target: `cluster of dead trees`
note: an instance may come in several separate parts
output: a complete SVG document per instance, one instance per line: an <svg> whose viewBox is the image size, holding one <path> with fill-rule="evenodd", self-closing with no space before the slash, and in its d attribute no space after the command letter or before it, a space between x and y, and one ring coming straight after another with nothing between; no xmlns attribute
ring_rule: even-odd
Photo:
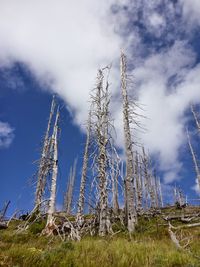
<svg viewBox="0 0 200 267"><path fill-rule="evenodd" d="M136 130L141 127L140 122L139 106L136 97L130 97L129 90L132 83L127 70L127 60L125 55L122 51L120 59L120 83L124 138L124 153L121 158L116 143L116 134L111 111L112 97L109 80L111 65L98 70L95 86L90 95L90 106L86 128L86 139L84 151L79 193L75 207L73 207L74 188L76 177L77 160L76 158L68 176L66 193L64 197L63 211L56 211L56 200L58 169L58 147L60 132L60 110L57 100L53 96L46 132L44 137L40 160L38 166L34 207L30 214L25 215L25 223L20 224L17 231L23 231L36 221L46 220L46 225L41 233L47 235L58 234L63 241L67 238L79 241L85 234L104 236L108 234L113 234L113 223L119 222L131 233L135 232L139 216L159 216L167 222L169 236L178 249L183 249L189 245L188 241L182 245L183 238L178 235L182 229L199 226L199 211L184 213L187 208L187 199L180 187L174 187L174 204L181 210L181 214L167 214L164 209L161 182L150 157L143 145L139 144L136 139ZM187 130L188 141L196 173L198 185L200 189L200 171L197 158L191 143L190 137ZM8 202L0 214L0 228L6 229L9 222L5 222L4 217L9 204ZM200 131L200 123L197 115L192 106L192 111L199 133ZM176 227L171 224L175 218L186 225Z"/></svg>
<svg viewBox="0 0 200 267"><path fill-rule="evenodd" d="M42 233L46 235L52 235L55 231L60 235L65 236L65 234L72 239L80 240L81 236L87 233L104 236L113 232L112 228L113 222L120 221L127 229L130 233L134 232L138 222L138 217L144 214L156 214L163 206L163 199L160 179L157 175L151 159L143 146L137 143L135 131L141 126L139 120L141 115L138 114L139 106L135 97L130 97L129 92L129 87L133 84L127 70L127 60L125 55L122 51L120 59L121 101L123 119L124 141L124 150L123 161L120 157L116 143L116 134L114 126L114 121L111 114L112 95L110 90L109 77L111 66L106 67L98 70L96 80L96 84L90 95L90 106L86 128L86 139L83 160L82 171L80 179L80 188L76 206L72 212L72 207L76 174L77 159L75 159L73 167L71 167L64 199L64 206L62 212L56 212L56 199L58 168L58 159L59 124L60 110L57 102L55 96L53 98L46 132L44 137L37 175L37 179L34 208L29 216L26 224L22 228L27 229L29 221L32 221L32 214L36 219L46 217L46 225ZM174 192L174 202L182 207L185 205L186 201L180 189L175 187ZM196 157L188 135L188 140L195 166L198 181L200 184L200 173ZM198 120L196 114L192 109L199 130L200 129ZM86 208L89 209L86 216ZM72 216L75 220L69 220Z"/></svg>
<svg viewBox="0 0 200 267"><path fill-rule="evenodd" d="M86 130L86 139L80 183L80 188L75 217L76 226L72 227L80 229L85 226L85 215L86 205L89 205L89 210L95 220L94 224L98 229L98 235L103 236L112 232L112 226L113 218L120 218L121 222L125 225L130 233L134 232L136 226L138 222L138 216L150 209L160 209L163 205L162 193L160 180L157 176L150 159L143 146L137 146L137 140L133 140L134 134L134 129L140 126L138 120L139 116L136 112L138 105L136 99L129 97L130 78L127 71L127 60L125 55L122 51L120 61L122 110L123 114L124 142L125 160L121 160L118 151L115 140L116 135L110 109L112 98L110 90L109 77L111 66L98 70L95 88L91 91L90 106ZM44 139L40 162L38 170L34 212L44 213L47 214L47 223L43 233L48 234L55 225L56 201L56 193L58 169L58 147L59 125L59 108L53 96L48 124ZM72 204L73 190L76 173L76 168L77 160L75 160L74 166L71 168L69 177L67 190L64 201L64 208L63 213L67 216L71 215L72 211ZM47 193L47 180L50 176L50 189Z"/></svg>

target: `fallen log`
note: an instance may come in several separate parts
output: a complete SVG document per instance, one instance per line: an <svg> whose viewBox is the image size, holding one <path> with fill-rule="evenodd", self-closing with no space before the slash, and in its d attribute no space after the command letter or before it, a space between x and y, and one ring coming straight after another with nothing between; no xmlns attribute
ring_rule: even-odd
<svg viewBox="0 0 200 267"><path fill-rule="evenodd" d="M172 220L176 220L179 219L183 221L187 221L187 220L189 221L195 218L199 218L198 217L200 218L200 214L199 213L197 214L186 214L172 215L162 216L164 220L168 221Z"/></svg>

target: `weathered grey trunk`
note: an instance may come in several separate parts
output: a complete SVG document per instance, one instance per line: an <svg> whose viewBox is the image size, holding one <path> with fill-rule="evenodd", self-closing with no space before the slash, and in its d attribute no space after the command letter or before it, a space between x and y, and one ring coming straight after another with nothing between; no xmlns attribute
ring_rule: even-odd
<svg viewBox="0 0 200 267"><path fill-rule="evenodd" d="M154 178L153 174L151 170L150 177L150 192L151 204L151 208L156 208L156 196L155 181L155 176Z"/></svg>
<svg viewBox="0 0 200 267"><path fill-rule="evenodd" d="M2 210L0 212L0 221L4 219L5 216L9 206L11 202L12 201L7 201L4 206Z"/></svg>
<svg viewBox="0 0 200 267"><path fill-rule="evenodd" d="M56 195L57 180L58 168L58 145L57 141L58 135L58 127L59 115L59 111L58 109L56 116L55 123L53 131L52 140L52 145L53 159L52 157L53 162L52 169L52 175L50 193L49 206L47 214L48 214L47 221L47 225L51 225L53 223L53 219L54 219L53 215L55 211Z"/></svg>
<svg viewBox="0 0 200 267"><path fill-rule="evenodd" d="M174 203L175 205L178 201L178 194L177 189L175 184L175 187L173 189Z"/></svg>
<svg viewBox="0 0 200 267"><path fill-rule="evenodd" d="M137 224L137 214L135 206L134 184L135 183L134 172L134 161L132 147L132 142L130 126L130 121L129 102L127 92L127 70L126 57L124 53L122 51L121 56L121 63L120 61L121 69L121 88L123 100L123 118L124 130L125 142L126 164L126 168L125 189L125 194L126 194L125 198L126 202L125 204L126 218L128 230L130 233L134 232L136 224Z"/></svg>
<svg viewBox="0 0 200 267"><path fill-rule="evenodd" d="M43 196L46 184L46 180L48 171L49 161L49 148L50 144L49 135L52 122L52 119L54 114L55 104L55 100L54 96L53 96L49 118L47 128L45 135L44 141L41 158L40 161L38 173L38 177L36 190L35 197L35 210L38 206L39 209L40 204L42 201L42 196Z"/></svg>
<svg viewBox="0 0 200 267"><path fill-rule="evenodd" d="M70 169L70 173L69 177L67 190L65 198L65 210L67 215L70 215L71 213L72 205L73 191L74 185L76 174L77 158L74 161L73 168Z"/></svg>
<svg viewBox="0 0 200 267"><path fill-rule="evenodd" d="M150 191L149 186L149 176L148 165L148 161L145 151L144 146L142 149L143 153L142 160L143 165L144 181L144 196L145 194L144 201L145 209L147 210L149 206L148 207L149 191Z"/></svg>
<svg viewBox="0 0 200 267"><path fill-rule="evenodd" d="M89 116L87 124L87 137L85 147L83 162L82 174L81 179L80 190L79 194L78 207L76 220L80 222L81 224L83 212L84 210L85 194L86 184L87 174L88 164L89 152L89 148L91 133L91 111L90 109Z"/></svg>
<svg viewBox="0 0 200 267"><path fill-rule="evenodd" d="M159 199L159 206L162 207L163 207L163 201L162 190L161 186L160 177L159 176L157 182L158 180L158 185Z"/></svg>
<svg viewBox="0 0 200 267"><path fill-rule="evenodd" d="M107 170L107 159L108 161L107 155L108 133L109 100L108 97L108 86L109 88L108 82L104 91L103 84L104 78L103 71L99 70L97 78L96 99L96 112L97 120L96 131L96 135L98 147L98 170L99 192L99 210L100 208L99 217L99 236L103 236L110 231L110 220L108 212L108 202L107 181L108 177Z"/></svg>
<svg viewBox="0 0 200 267"><path fill-rule="evenodd" d="M135 163L135 169L136 181L137 197L137 211L139 214L142 210L142 198L143 194L142 189L143 191L142 187L141 172L139 164L139 160L137 151L136 150Z"/></svg>
<svg viewBox="0 0 200 267"><path fill-rule="evenodd" d="M187 136L188 142L192 157L195 169L197 181L199 189L200 191L200 171L196 157L194 150L191 143L190 138L188 131L187 132Z"/></svg>
<svg viewBox="0 0 200 267"><path fill-rule="evenodd" d="M112 205L114 214L118 214L119 210L118 197L118 186L119 170L119 163L120 162L116 161L116 165L114 159L112 159Z"/></svg>
<svg viewBox="0 0 200 267"><path fill-rule="evenodd" d="M160 207L159 200L159 194L158 181L155 171L154 174L154 185L155 199L156 208L159 208Z"/></svg>
<svg viewBox="0 0 200 267"><path fill-rule="evenodd" d="M191 106L191 111L194 117L199 134L200 132L200 123L197 117L197 115L192 105Z"/></svg>

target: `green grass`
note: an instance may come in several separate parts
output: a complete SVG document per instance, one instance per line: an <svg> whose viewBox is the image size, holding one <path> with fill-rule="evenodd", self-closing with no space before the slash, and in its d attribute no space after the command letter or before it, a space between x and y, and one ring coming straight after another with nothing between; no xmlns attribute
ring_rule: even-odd
<svg viewBox="0 0 200 267"><path fill-rule="evenodd" d="M122 228L120 233L115 235L104 238L94 237L85 237L79 242L70 242L72 241L61 242L59 237L49 238L39 235L41 230L41 226L37 224L32 226L26 233L20 234L15 234L16 222L12 223L7 230L0 231L0 266L5 267L30 267L34 266L43 267L58 267L62 266L81 267L158 267L200 267L200 260L193 255L200 255L200 246L199 242L200 236L200 228L193 228L189 233L186 229L185 234L194 236L190 249L192 253L185 251L178 251L170 240L167 232L167 228L164 223L160 218L154 218L150 220L141 217L136 232L131 238L126 231ZM115 230L120 229L120 225L115 224Z"/></svg>

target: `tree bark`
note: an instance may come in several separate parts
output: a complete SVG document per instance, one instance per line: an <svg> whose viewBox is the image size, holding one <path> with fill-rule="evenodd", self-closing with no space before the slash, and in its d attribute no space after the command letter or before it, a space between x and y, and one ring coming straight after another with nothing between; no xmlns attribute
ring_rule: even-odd
<svg viewBox="0 0 200 267"><path fill-rule="evenodd" d="M194 117L199 134L200 132L200 123L197 117L197 115L192 105L191 106L191 111Z"/></svg>
<svg viewBox="0 0 200 267"><path fill-rule="evenodd" d="M134 170L134 162L132 146L131 132L130 127L130 123L129 102L127 92L127 70L126 57L124 53L122 51L121 56L121 88L123 100L123 118L124 130L125 142L126 164L126 168L125 189L126 198L125 196L126 203L125 204L127 226L130 233L134 232L136 224L137 224L137 215L135 205L134 184L135 183Z"/></svg>
<svg viewBox="0 0 200 267"><path fill-rule="evenodd" d="M53 96L49 118L47 128L45 135L44 142L43 146L42 153L39 166L38 177L36 190L35 197L35 204L34 208L38 207L39 209L40 204L42 201L42 196L43 196L46 184L46 180L49 169L48 170L49 162L49 148L50 144L49 135L52 122L53 114L54 116L55 102L55 97Z"/></svg>
<svg viewBox="0 0 200 267"><path fill-rule="evenodd" d="M192 157L195 169L197 181L199 189L200 191L200 171L196 157L194 150L191 143L188 131L187 132L187 136L188 142Z"/></svg>
<svg viewBox="0 0 200 267"><path fill-rule="evenodd" d="M91 111L90 109L89 116L87 126L87 137L86 142L84 155L82 172L80 189L79 196L78 205L78 209L77 213L76 220L80 222L82 221L82 217L84 209L85 195L86 182L87 176L88 162L89 152L89 148L91 132Z"/></svg>
<svg viewBox="0 0 200 267"><path fill-rule="evenodd" d="M74 160L73 169L72 167L70 171L70 175L69 177L67 190L65 200L65 210L67 215L70 215L71 213L72 205L73 191L74 185L76 174L77 158Z"/></svg>
<svg viewBox="0 0 200 267"><path fill-rule="evenodd" d="M57 141L58 135L58 130L59 112L59 108L57 111L55 123L53 131L52 140L53 161L52 172L52 176L50 192L49 207L48 209L47 226L51 225L53 222L53 218L54 220L53 214L55 211L56 193L57 180L58 168L58 145Z"/></svg>

